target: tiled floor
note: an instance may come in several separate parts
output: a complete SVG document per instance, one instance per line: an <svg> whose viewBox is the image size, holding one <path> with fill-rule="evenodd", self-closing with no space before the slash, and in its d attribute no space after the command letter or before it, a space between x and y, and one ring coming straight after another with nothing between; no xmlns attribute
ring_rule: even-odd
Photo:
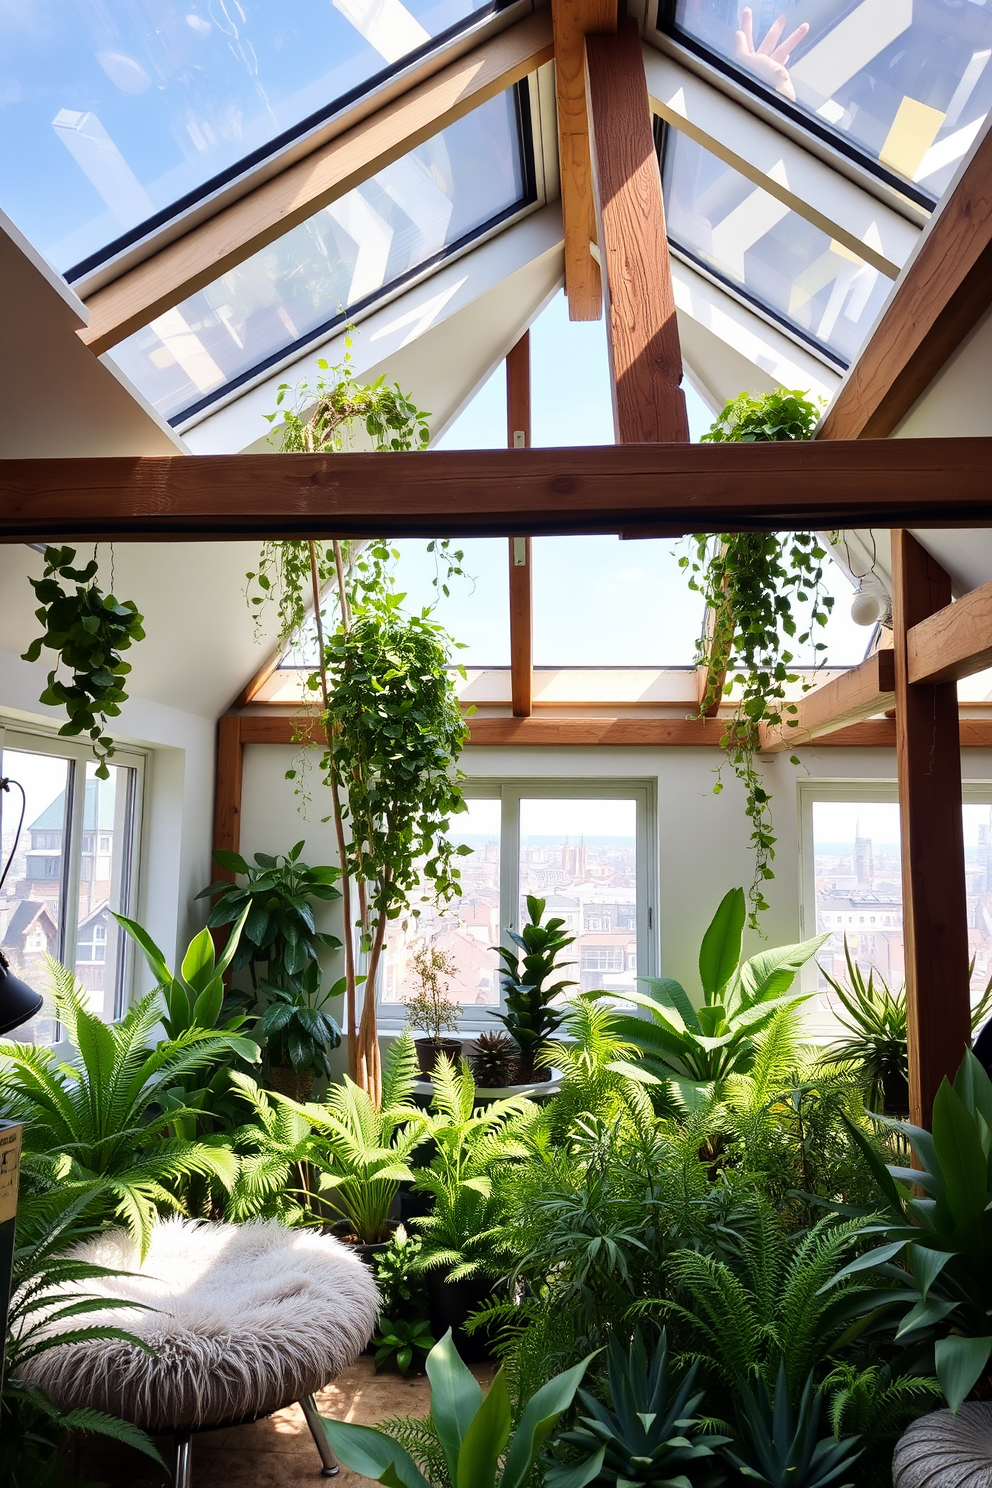
<svg viewBox="0 0 992 1488"><path fill-rule="evenodd" d="M299 1407L294 1406L253 1425L205 1433L193 1439L193 1488L318 1488L321 1483L338 1488L365 1488L369 1481L342 1467L338 1476L329 1480L321 1478L319 1458ZM423 1376L405 1381L395 1374L374 1375L371 1358L366 1357L317 1397L321 1413L369 1425L396 1414L425 1414L429 1406L429 1384ZM170 1482L148 1459L132 1451L91 1439L79 1457L78 1480L106 1484L108 1488L162 1488ZM482 1365L474 1370L483 1383L491 1377L491 1370ZM164 1440L157 1445L169 1461L171 1444Z"/></svg>

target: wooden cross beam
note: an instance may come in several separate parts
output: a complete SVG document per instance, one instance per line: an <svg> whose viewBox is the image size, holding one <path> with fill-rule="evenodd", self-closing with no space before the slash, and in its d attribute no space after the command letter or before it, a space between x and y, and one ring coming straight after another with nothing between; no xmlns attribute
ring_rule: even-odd
<svg viewBox="0 0 992 1488"><path fill-rule="evenodd" d="M774 753L801 747L838 730L885 712L894 705L894 667L892 650L880 650L868 657L863 662L811 691L797 703L797 712L779 726L761 728L761 749L763 753Z"/></svg>
<svg viewBox="0 0 992 1488"><path fill-rule="evenodd" d="M960 680L992 666L992 583L964 594L958 601L939 610L915 625L908 634L907 643L909 683L930 684Z"/></svg>
<svg viewBox="0 0 992 1488"><path fill-rule="evenodd" d="M628 537L678 535L696 531L809 530L870 526L992 526L992 438L700 445L676 443L557 449L459 451L395 454L181 456L0 461L0 541L99 540L217 540L351 536L437 536L619 533Z"/></svg>

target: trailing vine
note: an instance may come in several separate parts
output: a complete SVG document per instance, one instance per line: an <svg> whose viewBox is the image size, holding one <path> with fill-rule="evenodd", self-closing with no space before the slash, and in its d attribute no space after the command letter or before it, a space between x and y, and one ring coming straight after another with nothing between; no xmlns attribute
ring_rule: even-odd
<svg viewBox="0 0 992 1488"><path fill-rule="evenodd" d="M69 719L58 731L63 737L88 733L97 762L96 776L109 779L108 761L114 754L114 741L104 732L109 718L118 716L127 697L123 679L132 670L120 654L144 637L143 618L133 601L118 601L113 594L105 594L93 580L99 568L95 557L82 568L72 567L76 554L73 548L48 546L45 551L45 567L42 579L28 579L42 605L35 614L45 628L44 634L33 641L21 659L31 662L38 661L44 648L56 650L58 658L39 701L48 706L64 706ZM71 670L71 681L62 681L57 674L60 662ZM64 589L59 580L67 581L73 588Z"/></svg>
<svg viewBox="0 0 992 1488"><path fill-rule="evenodd" d="M808 645L817 663L827 646L816 636L828 620L834 599L821 591L827 554L814 532L694 534L680 564L689 571L689 587L704 596L709 621L698 644L697 664L706 667L706 682L699 717L713 714L728 683L740 690L735 711L727 721L722 741L728 763L744 788L756 868L749 892L749 925L757 930L759 914L768 908L763 886L774 877L775 843L770 795L756 766L760 726L795 725L796 704L788 700L788 688L802 680L795 669L797 649ZM758 398L743 394L726 405L703 442L752 442L810 438L822 410L798 392L781 389ZM713 791L723 790L722 766ZM804 692L813 685L803 681Z"/></svg>

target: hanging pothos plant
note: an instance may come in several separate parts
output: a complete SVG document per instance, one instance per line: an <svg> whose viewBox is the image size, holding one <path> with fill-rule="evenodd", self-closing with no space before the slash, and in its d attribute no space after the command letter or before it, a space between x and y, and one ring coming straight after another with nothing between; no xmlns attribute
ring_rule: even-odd
<svg viewBox="0 0 992 1488"><path fill-rule="evenodd" d="M257 612L270 600L278 605L281 645L303 632L312 606L319 661L306 686L319 699L325 744L322 768L330 792L342 877L343 912L346 926L357 925L367 962L361 1022L357 1021L357 973L352 935L345 935L346 1005L350 1074L379 1104L381 1089L374 987L388 923L410 909L410 897L423 874L441 903L460 893L456 854L446 836L451 814L464 809L455 763L466 733L448 666L451 642L425 611L411 617L404 613L390 573L397 552L384 540L367 544L306 541L266 542L256 571L248 574L250 602ZM289 453L331 454L341 451L356 432L364 431L378 452L425 450L429 440L428 418L397 385L361 384L351 371L350 339L344 359L337 367L319 361L320 376L314 385L280 386L271 423L280 418L280 450ZM461 574L462 553L444 541L427 545L438 559L437 589L445 594L452 575ZM325 637L321 595L329 581L336 590L337 625Z"/></svg>
<svg viewBox="0 0 992 1488"><path fill-rule="evenodd" d="M69 719L58 731L63 737L88 733L97 762L96 775L104 780L110 777L107 762L115 752L112 739L104 732L109 718L118 716L127 697L123 679L132 669L120 656L133 642L143 639L142 617L133 601L118 601L113 594L105 594L94 581L99 566L95 557L82 568L72 567L76 554L73 548L48 546L45 551L45 566L42 579L28 579L42 605L35 614L46 630L33 641L21 658L32 663L40 658L43 648L53 649L59 657L39 701L47 706L64 706ZM57 676L60 663L72 673L68 682ZM63 588L59 580L67 580L71 588Z"/></svg>
<svg viewBox="0 0 992 1488"><path fill-rule="evenodd" d="M689 586L705 596L709 620L699 643L697 663L706 668L706 683L699 716L710 715L728 684L740 689L735 711L728 719L722 741L729 764L744 787L756 868L749 894L749 925L757 930L759 914L768 908L763 885L772 878L775 842L770 797L755 763L761 725L786 725L798 710L786 691L801 680L796 668L796 649L807 645L818 662L827 646L816 637L829 618L834 599L822 590L826 553L815 533L739 533L693 534L689 556L680 558L681 567L689 569ZM756 398L744 393L727 404L702 442L757 442L811 438L822 409L798 392L781 389ZM720 770L714 792L723 790Z"/></svg>

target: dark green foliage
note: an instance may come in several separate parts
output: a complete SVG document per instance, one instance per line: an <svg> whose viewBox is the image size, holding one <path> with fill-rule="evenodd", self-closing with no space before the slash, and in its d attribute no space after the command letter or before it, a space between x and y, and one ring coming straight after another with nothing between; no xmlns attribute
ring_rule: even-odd
<svg viewBox="0 0 992 1488"><path fill-rule="evenodd" d="M861 1133L851 1129L876 1179L879 1206L886 1219L870 1228L883 1242L847 1268L882 1285L865 1299L865 1313L883 1307L897 1342L917 1352L932 1347L937 1376L949 1405L955 1412L979 1381L988 1377L992 1342L992 1081L974 1055L967 1050L953 1084L944 1079L934 1101L931 1133L902 1121L885 1123L907 1140L917 1158L918 1168L886 1166Z"/></svg>
<svg viewBox="0 0 992 1488"><path fill-rule="evenodd" d="M336 936L317 931L311 901L332 902L342 897L335 885L340 876L340 868L329 866L311 868L299 859L306 842L298 841L286 856L256 853L253 865L234 852L223 850L213 853L218 866L247 879L243 885L216 880L196 896L215 899L207 921L208 928L222 927L244 919L240 941L231 961L231 972L266 964L269 982L298 984L308 966L317 960L321 948L338 949L342 943Z"/></svg>
<svg viewBox="0 0 992 1488"><path fill-rule="evenodd" d="M812 661L820 660L827 647L816 636L829 617L834 598L822 592L826 553L815 532L694 534L690 554L679 561L689 572L689 587L703 594L714 621L699 643L698 663L707 668L707 683L700 709L701 717L719 695L726 679L740 689L740 699L722 740L732 769L745 788L756 874L749 891L750 924L757 929L757 915L768 907L762 885L773 877L775 839L769 797L755 763L759 726L793 722L797 705L787 700L787 687L798 682L796 648L809 645ZM751 442L811 438L820 410L800 393L781 389L755 398L745 393L728 403L703 441L713 442ZM719 777L714 791L723 789Z"/></svg>
<svg viewBox="0 0 992 1488"><path fill-rule="evenodd" d="M371 1342L375 1350L374 1361L376 1373L391 1362L404 1378L414 1369L420 1371L423 1361L434 1346L436 1341L431 1333L429 1324L425 1318L399 1318L394 1321L384 1315L380 1319L377 1333Z"/></svg>
<svg viewBox="0 0 992 1488"><path fill-rule="evenodd" d="M743 1377L740 1381L736 1433L733 1446L725 1448L725 1456L749 1483L771 1488L853 1488L852 1469L862 1450L858 1437L834 1437L823 1417L824 1391L815 1388L812 1374L806 1381L797 1406L793 1406L782 1365L772 1393L763 1377L756 1380L752 1388Z"/></svg>
<svg viewBox="0 0 992 1488"><path fill-rule="evenodd" d="M692 1393L699 1365L694 1365L676 1387L669 1379L668 1338L663 1330L649 1357L640 1331L636 1331L631 1345L615 1334L610 1340L607 1358L607 1406L585 1389L578 1391L583 1412L576 1427L559 1439L578 1454L584 1463L583 1470L559 1469L547 1474L547 1488L578 1488L587 1483L625 1487L641 1484L670 1488L673 1479L696 1488L715 1488L727 1476L715 1451L730 1439L705 1430L698 1413L703 1391Z"/></svg>
<svg viewBox="0 0 992 1488"><path fill-rule="evenodd" d="M867 1085L869 1107L893 1115L909 1113L908 1077L907 1016L904 992L892 992L874 968L870 968L867 980L851 953L845 933L844 942L847 977L843 983L819 968L843 1008L837 1018L848 1034L830 1047L828 1056L835 1064L852 1063Z"/></svg>
<svg viewBox="0 0 992 1488"><path fill-rule="evenodd" d="M46 633L32 642L22 659L37 662L44 647L58 652L58 662L48 676L48 685L40 700L44 705L65 707L69 719L59 730L60 735L71 736L88 733L98 763L96 774L103 779L109 778L107 761L115 753L112 739L104 733L108 718L117 717L127 697L123 679L132 669L120 656L135 642L144 638L141 615L132 601L119 602L92 582L99 568L95 558L80 569L74 568L75 549L48 546L45 551L45 567L42 580L29 579L41 606L35 613ZM73 673L70 683L57 677L59 662ZM67 580L75 589L64 589L58 579Z"/></svg>
<svg viewBox="0 0 992 1488"><path fill-rule="evenodd" d="M288 1065L300 1074L310 1071L325 1078L330 1076L327 1054L341 1043L341 1029L326 1008L330 1000L344 993L344 978L340 979L325 992L320 989L321 972L318 962L313 960L296 980L284 983L263 979L259 986L266 999L265 1008L254 1025L253 1032L266 1050L269 1065Z"/></svg>
<svg viewBox="0 0 992 1488"><path fill-rule="evenodd" d="M519 934L507 931L514 948L494 947L502 960L501 981L507 1012L493 1015L501 1021L520 1050L521 1080L532 1079L536 1059L561 1024L565 1009L552 1007L553 1000L576 982L567 980L550 981L567 965L558 959L575 938L564 932L565 921L555 917L542 926L546 900L527 895L529 921Z"/></svg>
<svg viewBox="0 0 992 1488"><path fill-rule="evenodd" d="M423 1273L419 1265L423 1243L420 1237L409 1233L401 1223L391 1235L388 1249L373 1256L373 1267L384 1313L389 1316L410 1316L426 1311L426 1297Z"/></svg>
<svg viewBox="0 0 992 1488"><path fill-rule="evenodd" d="M483 1089L501 1088L515 1083L520 1052L516 1043L509 1035L492 1032L484 1032L476 1038L474 1047L470 1055L470 1066L477 1086Z"/></svg>
<svg viewBox="0 0 992 1488"><path fill-rule="evenodd" d="M941 1406L941 1392L937 1381L927 1375L894 1373L890 1365L847 1362L835 1367L824 1382L825 1391L829 1393L829 1415L831 1427L838 1438L845 1434L860 1437L865 1444L864 1454L859 1463L858 1483L866 1488L892 1488L891 1462L894 1445L908 1424L918 1416Z"/></svg>

